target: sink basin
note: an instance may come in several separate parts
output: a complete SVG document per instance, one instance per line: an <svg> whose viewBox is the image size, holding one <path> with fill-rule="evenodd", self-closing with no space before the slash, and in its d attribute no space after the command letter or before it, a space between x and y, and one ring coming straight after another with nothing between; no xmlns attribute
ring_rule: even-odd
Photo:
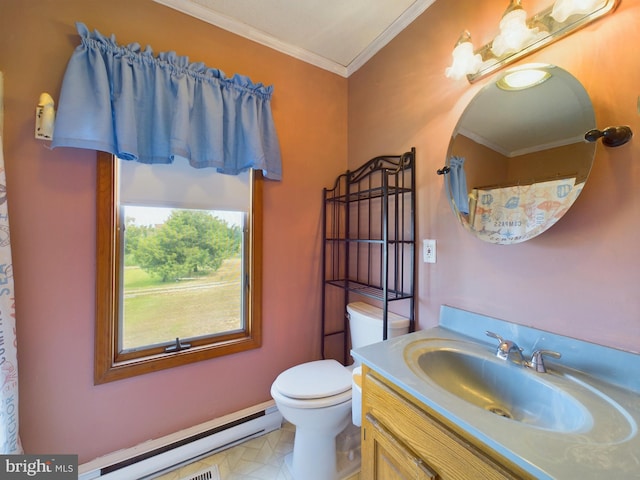
<svg viewBox="0 0 640 480"><path fill-rule="evenodd" d="M452 395L470 404L497 415L538 428L562 432L575 432L588 429L592 426L592 417L582 403L560 387L544 379L547 375L541 375L515 364L497 358L489 352L472 345L451 345L451 341L444 345L433 344L427 347L421 345L412 349L410 345L405 354L408 364L417 375Z"/></svg>
<svg viewBox="0 0 640 480"><path fill-rule="evenodd" d="M640 367L640 355L457 310L444 306L441 310L441 324L354 350L351 354L364 365L364 394L374 380L379 380L401 395L427 418L461 436L462 440L487 452L493 452L522 469L527 477L543 479L571 479L638 478L640 443L640 384L637 373ZM562 353L561 359L546 358L547 374L496 357L497 344L483 335L488 329L517 342L523 348L525 357L529 359L533 350L546 349ZM369 396L370 401L381 402L387 397Z"/></svg>

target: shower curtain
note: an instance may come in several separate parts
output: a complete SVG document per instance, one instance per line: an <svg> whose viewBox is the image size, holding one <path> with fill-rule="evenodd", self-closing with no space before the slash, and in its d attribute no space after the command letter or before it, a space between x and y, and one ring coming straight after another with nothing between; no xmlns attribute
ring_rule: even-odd
<svg viewBox="0 0 640 480"><path fill-rule="evenodd" d="M3 154L3 76L0 71L0 454L18 454L23 453L18 433L18 385L17 352L13 276L6 190L6 179Z"/></svg>

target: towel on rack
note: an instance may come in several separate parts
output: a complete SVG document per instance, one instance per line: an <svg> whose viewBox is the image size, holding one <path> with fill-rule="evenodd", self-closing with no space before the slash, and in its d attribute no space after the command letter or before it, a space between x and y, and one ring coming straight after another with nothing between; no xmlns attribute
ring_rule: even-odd
<svg viewBox="0 0 640 480"><path fill-rule="evenodd" d="M450 198L452 198L456 207L460 213L467 214L469 213L469 203L466 176L464 169L465 158L457 156L452 156L449 161L450 172L448 173L449 181L445 183L450 190L449 191Z"/></svg>

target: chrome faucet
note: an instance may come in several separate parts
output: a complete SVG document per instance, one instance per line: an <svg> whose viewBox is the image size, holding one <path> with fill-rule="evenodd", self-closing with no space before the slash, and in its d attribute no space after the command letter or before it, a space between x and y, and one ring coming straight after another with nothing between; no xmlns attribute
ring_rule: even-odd
<svg viewBox="0 0 640 480"><path fill-rule="evenodd" d="M546 368L543 360L543 356L549 356L557 359L561 358L561 354L558 352L547 350L537 350L533 352L530 362L525 362L525 366L533 369L537 372L542 373L546 373Z"/></svg>
<svg viewBox="0 0 640 480"><path fill-rule="evenodd" d="M510 340L505 340L499 335L495 333L490 331L486 331L486 335L496 339L500 342L496 350L496 356L501 359L506 360L511 360L515 363L520 365L524 365L528 362L526 362L522 353L523 350L514 342ZM514 360L512 355L516 355L517 358Z"/></svg>
<svg viewBox="0 0 640 480"><path fill-rule="evenodd" d="M549 350L535 350L532 355L530 361L525 361L523 354L523 349L518 346L514 341L504 339L499 335L490 331L486 331L486 335L498 340L499 344L496 350L496 356L501 359L506 360L510 360L519 365L533 369L537 372L542 373L546 373L546 368L544 363L543 356L549 356L557 359L561 358L561 353ZM516 359L512 358L515 354Z"/></svg>

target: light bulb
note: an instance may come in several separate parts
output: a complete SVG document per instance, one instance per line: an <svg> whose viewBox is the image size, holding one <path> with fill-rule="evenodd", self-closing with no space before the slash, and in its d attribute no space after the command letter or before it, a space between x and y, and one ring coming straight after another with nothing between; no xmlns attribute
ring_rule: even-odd
<svg viewBox="0 0 640 480"><path fill-rule="evenodd" d="M491 51L497 57L501 57L507 54L517 52L535 41L539 35L539 28L529 28L527 25L527 13L520 5L520 0L512 0L502 17L499 25L500 29L500 34L496 36L492 44Z"/></svg>
<svg viewBox="0 0 640 480"><path fill-rule="evenodd" d="M570 16L578 14L589 14L599 9L607 1L599 0L557 0L554 5L552 10L551 15L557 22L562 23L566 21Z"/></svg>
<svg viewBox="0 0 640 480"><path fill-rule="evenodd" d="M445 74L448 78L459 79L467 75L476 73L479 69L482 63L482 58L480 54L474 54L473 47L469 32L465 31L460 37L452 53L453 60L452 65L445 70Z"/></svg>

